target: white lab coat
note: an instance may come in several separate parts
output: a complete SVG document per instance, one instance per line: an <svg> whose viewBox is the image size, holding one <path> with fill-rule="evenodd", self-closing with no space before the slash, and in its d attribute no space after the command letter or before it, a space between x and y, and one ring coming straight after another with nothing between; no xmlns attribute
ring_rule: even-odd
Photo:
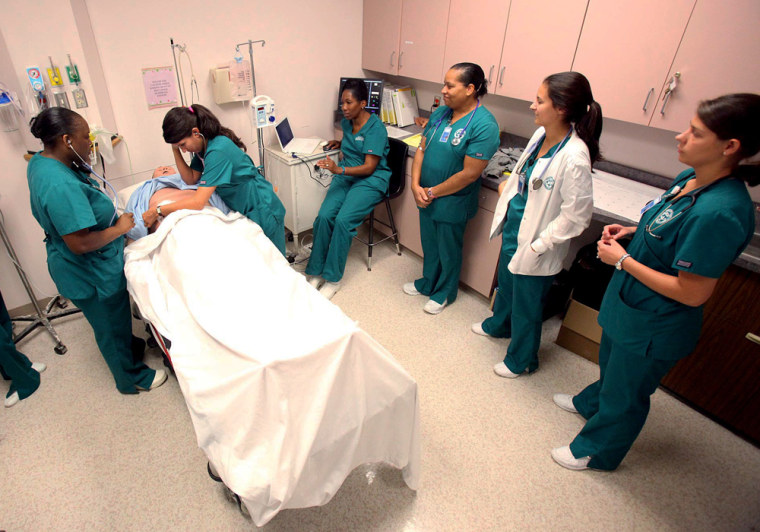
<svg viewBox="0 0 760 532"><path fill-rule="evenodd" d="M573 129L570 139L556 155L543 175L544 185L553 178L553 188L542 187L538 190L533 190L531 181L523 219L518 232L518 247L508 267L513 274L540 276L554 275L561 271L564 259L567 254L570 240L583 232L590 222L593 209L593 198L590 156L586 145ZM516 172L510 176L497 204L490 234L490 240L503 231L509 203L517 193L519 177ZM532 174L535 179L541 175L550 159L540 158L536 164ZM544 135L544 127L538 129L528 143L529 148ZM527 148L514 168L519 169L530 155Z"/></svg>

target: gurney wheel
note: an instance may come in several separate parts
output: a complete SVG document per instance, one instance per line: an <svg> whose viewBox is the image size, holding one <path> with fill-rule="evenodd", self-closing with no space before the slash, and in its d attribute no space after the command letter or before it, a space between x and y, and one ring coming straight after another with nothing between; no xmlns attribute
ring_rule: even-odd
<svg viewBox="0 0 760 532"><path fill-rule="evenodd" d="M245 505L240 497L225 485L224 487L225 493L226 498L231 502L235 503L238 507L241 513L246 517L250 518L250 515Z"/></svg>
<svg viewBox="0 0 760 532"><path fill-rule="evenodd" d="M56 352L58 355L62 355L66 353L67 352L67 348L64 344L59 344L54 347L55 354Z"/></svg>

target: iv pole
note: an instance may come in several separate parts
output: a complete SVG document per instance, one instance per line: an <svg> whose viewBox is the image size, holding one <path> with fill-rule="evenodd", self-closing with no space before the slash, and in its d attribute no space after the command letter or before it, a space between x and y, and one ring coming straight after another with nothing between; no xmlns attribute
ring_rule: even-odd
<svg viewBox="0 0 760 532"><path fill-rule="evenodd" d="M251 66L251 75L254 99L257 95L253 55L253 45L260 43L263 48L265 45L265 40L258 40L254 41L250 40L235 45L236 53L239 53L239 47L247 44L248 46L249 57ZM263 128L257 128L257 138L260 166L259 170L263 177L264 174L264 156L263 133Z"/></svg>
<svg viewBox="0 0 760 532"><path fill-rule="evenodd" d="M182 85L181 81L179 77L179 73L176 55L175 52L175 48L181 48L182 45L176 44L174 43L173 38L170 37L170 42L172 51L173 61L174 61L175 75L177 76L178 86L179 93L181 106L185 107L185 101L184 96L182 90Z"/></svg>

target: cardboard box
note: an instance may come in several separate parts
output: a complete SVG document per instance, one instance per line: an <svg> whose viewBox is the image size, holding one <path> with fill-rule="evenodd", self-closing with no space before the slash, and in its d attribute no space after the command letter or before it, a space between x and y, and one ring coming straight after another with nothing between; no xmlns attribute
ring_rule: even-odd
<svg viewBox="0 0 760 532"><path fill-rule="evenodd" d="M571 300L567 313L564 319L555 343L593 362L598 363L598 354L603 329L597 324L598 311L593 309L574 300Z"/></svg>

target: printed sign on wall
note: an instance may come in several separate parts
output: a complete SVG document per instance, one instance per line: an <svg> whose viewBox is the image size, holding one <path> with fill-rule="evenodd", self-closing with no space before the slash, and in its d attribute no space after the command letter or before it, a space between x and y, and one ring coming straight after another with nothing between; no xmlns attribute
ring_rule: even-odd
<svg viewBox="0 0 760 532"><path fill-rule="evenodd" d="M176 106L178 101L177 94L176 80L172 66L165 67L155 67L142 69L143 81L146 99L150 110L158 108Z"/></svg>

